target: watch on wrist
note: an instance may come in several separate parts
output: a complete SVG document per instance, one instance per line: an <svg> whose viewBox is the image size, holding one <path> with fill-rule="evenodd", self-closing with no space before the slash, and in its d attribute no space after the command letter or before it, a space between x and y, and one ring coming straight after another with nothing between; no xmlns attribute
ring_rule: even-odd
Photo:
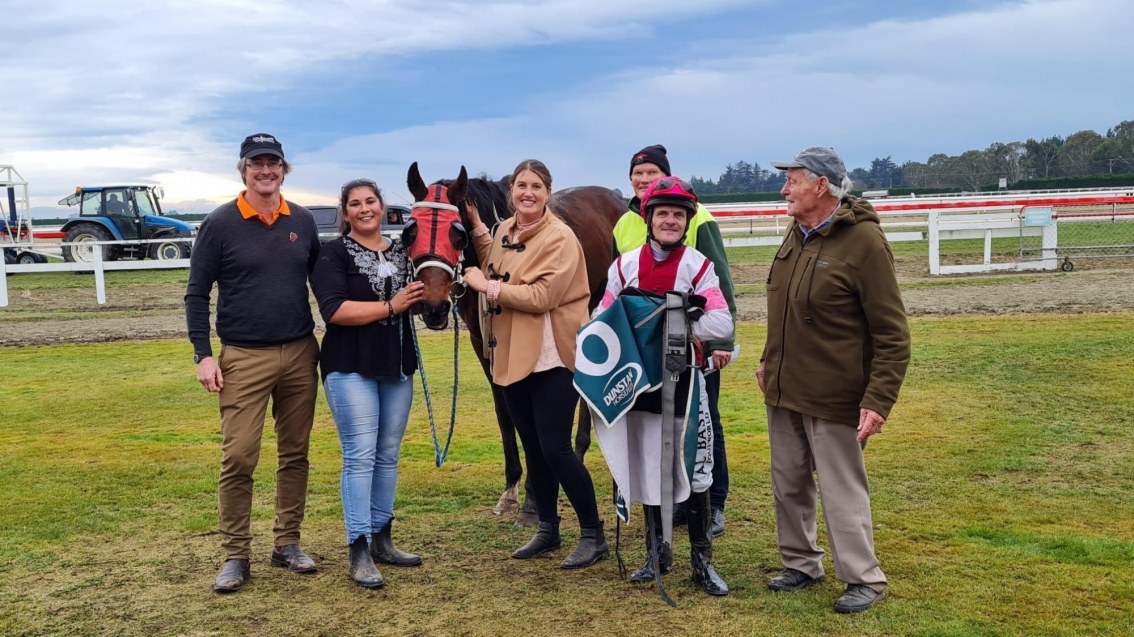
<svg viewBox="0 0 1134 637"><path fill-rule="evenodd" d="M193 362L198 365L203 359L211 357L211 354L201 354L195 352L193 356Z"/></svg>

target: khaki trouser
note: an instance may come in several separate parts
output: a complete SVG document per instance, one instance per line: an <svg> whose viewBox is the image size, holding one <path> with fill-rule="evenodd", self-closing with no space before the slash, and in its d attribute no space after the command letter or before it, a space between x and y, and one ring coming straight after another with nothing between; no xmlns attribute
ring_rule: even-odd
<svg viewBox="0 0 1134 637"><path fill-rule="evenodd" d="M298 543L304 512L308 474L308 451L318 385L318 345L314 335L282 345L263 348L222 347L219 361L224 383L220 396L221 431L223 437L218 499L219 509L219 529L227 559L249 559L251 550L251 511L253 495L253 473L258 461L267 406L270 397L277 438L276 515L273 531L276 546Z"/></svg>
<svg viewBox="0 0 1134 637"><path fill-rule="evenodd" d="M856 426L829 421L781 408L767 407L773 489L776 508L778 542L783 566L817 577L823 574L822 551L817 545L816 530L817 491L813 473L818 475L824 515L838 579L848 584L864 584L880 592L888 586L875 554L868 484L861 445L856 440Z"/></svg>

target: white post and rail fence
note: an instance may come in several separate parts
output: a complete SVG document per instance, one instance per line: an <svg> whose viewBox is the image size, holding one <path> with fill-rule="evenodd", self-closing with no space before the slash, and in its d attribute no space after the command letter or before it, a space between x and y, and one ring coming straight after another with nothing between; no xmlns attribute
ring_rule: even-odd
<svg viewBox="0 0 1134 637"><path fill-rule="evenodd" d="M881 219L882 228L890 242L927 241L930 275L1007 271L1074 269L1073 259L1120 258L1134 261L1134 188L1063 191L1043 191L886 198L871 200ZM106 303L106 271L187 268L190 259L106 261L101 250L93 247L193 240L164 238L159 240L81 242L74 247L89 250L91 261L69 263L7 264L0 258L0 307L8 306L8 274L67 271L93 274L98 304ZM710 210L719 223L726 247L777 246L790 224L784 201L709 205ZM51 250L71 244L20 243L0 242L5 250L24 248L40 252L49 245Z"/></svg>

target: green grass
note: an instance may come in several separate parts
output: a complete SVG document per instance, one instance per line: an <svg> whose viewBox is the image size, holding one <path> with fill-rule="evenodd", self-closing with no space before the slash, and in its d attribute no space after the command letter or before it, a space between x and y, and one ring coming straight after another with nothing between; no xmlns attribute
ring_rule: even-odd
<svg viewBox="0 0 1134 637"><path fill-rule="evenodd" d="M238 596L220 597L209 590L220 561L215 508L219 445L216 399L196 385L183 341L0 348L5 370L4 417L0 426L0 572L0 635L373 635L535 635L554 622L557 634L650 635L672 624L677 633L831 635L1125 635L1134 583L1134 423L1132 313L1077 315L914 320L913 365L885 433L871 440L868 452L878 553L892 584L890 599L864 615L843 618L830 610L841 589L833 577L799 594L771 594L763 584L777 569L764 410L752 376L764 336L761 326L743 325L738 335L744 354L725 371L721 408L727 432L732 481L726 535L715 543L715 561L734 591L728 598L710 599L688 581L687 542L678 532L676 571L665 580L679 607L669 610L652 591L619 581L613 559L578 573L555 568L577 536L569 505L561 503L567 547L548 559L515 562L507 554L530 535L489 512L503 484L498 437L484 381L465 346L457 430L448 463L437 469L419 392L403 450L394 536L403 547L424 553L427 563L416 569L383 568L388 587L369 593L348 583L338 488L339 450L333 424L322 398L317 408L304 545L322 565L315 577L298 577L266 565L271 523L274 445L269 431L256 480L253 580ZM440 421L447 417L449 335L426 335L423 340ZM586 457L599 494L601 512L613 531L609 476L596 448ZM642 558L641 523L637 518L623 532L624 555L633 566Z"/></svg>

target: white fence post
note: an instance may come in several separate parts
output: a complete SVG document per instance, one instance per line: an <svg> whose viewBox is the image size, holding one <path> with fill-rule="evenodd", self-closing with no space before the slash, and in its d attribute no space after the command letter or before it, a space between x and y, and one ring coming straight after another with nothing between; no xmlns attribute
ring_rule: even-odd
<svg viewBox="0 0 1134 637"><path fill-rule="evenodd" d="M1043 228L1041 256L1042 256L1041 262L1044 270L1055 270L1059 268L1058 257L1058 228L1057 223L1053 222Z"/></svg>
<svg viewBox="0 0 1134 637"><path fill-rule="evenodd" d="M929 240L929 267L931 275L940 275L940 248L939 244L940 238L939 224L940 220L940 213L934 209L929 212L929 224L928 228Z"/></svg>
<svg viewBox="0 0 1134 637"><path fill-rule="evenodd" d="M96 293L96 300L99 305L105 304L106 300L105 273L103 267L103 248L101 242L93 247L92 252L92 264L94 269Z"/></svg>
<svg viewBox="0 0 1134 637"><path fill-rule="evenodd" d="M6 281L7 274L6 265L2 253L0 253L0 307L8 307L7 279Z"/></svg>

